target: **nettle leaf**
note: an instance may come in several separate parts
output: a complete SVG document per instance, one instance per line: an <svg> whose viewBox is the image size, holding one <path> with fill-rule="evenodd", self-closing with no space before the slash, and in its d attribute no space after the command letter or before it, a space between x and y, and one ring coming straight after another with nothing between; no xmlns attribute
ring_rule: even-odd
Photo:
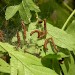
<svg viewBox="0 0 75 75"><path fill-rule="evenodd" d="M46 57L42 58L41 62L42 62L43 65L54 70L55 70L56 73L58 73L58 75L62 75L61 72L60 66L59 65L59 61L55 58L49 59L51 58L44 58Z"/></svg>
<svg viewBox="0 0 75 75"><path fill-rule="evenodd" d="M22 3L18 4L20 5L11 6L7 7L5 14L6 21L7 20L8 20L13 17L16 13L18 10L22 20L25 20L23 21L27 24L30 23L31 16L32 16L30 11L40 12L40 11L39 7L35 5L35 3L31 0L22 0Z"/></svg>
<svg viewBox="0 0 75 75"><path fill-rule="evenodd" d="M5 14L6 21L7 20L8 20L14 16L19 9L19 5L14 5L16 6L11 6L7 7Z"/></svg>
<svg viewBox="0 0 75 75"><path fill-rule="evenodd" d="M17 67L18 75L22 74L22 75L38 75L39 74L39 75L57 75L56 72L48 68L44 67L41 63L41 60L34 56L27 53L23 53L24 52L16 51L14 50L14 46L8 44L7 43L2 43L0 42L0 46L3 48L8 52L11 57L11 64L12 66L11 66L12 67L11 70L16 67L15 67L14 64L17 64L19 66ZM12 74L13 75L14 73L13 74L14 70L11 72ZM23 70L24 74L21 73ZM22 70L20 69L20 66L21 66ZM16 69L15 69L15 72L16 72ZM18 60L18 62L16 60ZM21 71L19 72L19 71ZM12 58L13 57L13 58ZM24 67L24 68L23 68ZM20 74L19 73L20 73Z"/></svg>
<svg viewBox="0 0 75 75"><path fill-rule="evenodd" d="M20 10L19 11L22 19L23 19L26 24L30 22L31 17L31 13L30 10L32 10L36 12L40 12L40 10L38 6L36 6L32 0L22 0L22 5Z"/></svg>
<svg viewBox="0 0 75 75"><path fill-rule="evenodd" d="M0 52L6 52L1 46L0 48Z"/></svg>
<svg viewBox="0 0 75 75"><path fill-rule="evenodd" d="M62 48L66 48L70 50L74 50L75 48L75 46L73 45L75 45L73 36L72 36L64 31L58 28L52 26L51 24L47 23L47 27L48 33L47 37L48 39L51 35L52 37L53 38L56 45Z"/></svg>
<svg viewBox="0 0 75 75"><path fill-rule="evenodd" d="M29 9L36 12L40 12L40 10L38 6L36 6L32 0L23 0L24 6L28 7L28 9Z"/></svg>
<svg viewBox="0 0 75 75"><path fill-rule="evenodd" d="M61 64L61 67L63 71L64 75L74 75L75 73L75 59L71 53L70 56L71 57L65 58L64 63L65 64Z"/></svg>
<svg viewBox="0 0 75 75"><path fill-rule="evenodd" d="M70 34L75 38L75 20L73 20L71 24L70 24L66 30L66 32ZM74 41L75 41L75 40L74 39ZM74 52L75 54L75 51Z"/></svg>
<svg viewBox="0 0 75 75"><path fill-rule="evenodd" d="M26 24L30 22L31 16L31 14L29 9L26 5L25 7L22 0L22 3L20 5L19 13L22 19L22 21L23 19Z"/></svg>
<svg viewBox="0 0 75 75"><path fill-rule="evenodd" d="M10 73L10 65L0 58L0 72L6 73Z"/></svg>
<svg viewBox="0 0 75 75"><path fill-rule="evenodd" d="M66 30L66 32L70 34L74 37L75 37L75 20L73 20L71 24L70 24Z"/></svg>
<svg viewBox="0 0 75 75"><path fill-rule="evenodd" d="M56 53L58 54L49 54L45 56L45 58L54 59L59 59L57 60L67 57L71 56L69 55L67 55L61 52Z"/></svg>
<svg viewBox="0 0 75 75"><path fill-rule="evenodd" d="M17 68L18 64L17 66L18 61L15 59L17 58L11 57L10 63L11 69L11 73L9 74L13 75L17 75Z"/></svg>

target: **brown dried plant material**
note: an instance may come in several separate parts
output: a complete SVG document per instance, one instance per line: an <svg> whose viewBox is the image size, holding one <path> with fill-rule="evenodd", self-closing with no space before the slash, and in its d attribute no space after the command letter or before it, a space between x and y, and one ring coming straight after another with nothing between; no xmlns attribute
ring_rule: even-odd
<svg viewBox="0 0 75 75"><path fill-rule="evenodd" d="M19 48L21 44L19 32L17 30L17 40L18 46Z"/></svg>
<svg viewBox="0 0 75 75"><path fill-rule="evenodd" d="M0 30L0 41L3 42L4 40L4 34L2 30Z"/></svg>

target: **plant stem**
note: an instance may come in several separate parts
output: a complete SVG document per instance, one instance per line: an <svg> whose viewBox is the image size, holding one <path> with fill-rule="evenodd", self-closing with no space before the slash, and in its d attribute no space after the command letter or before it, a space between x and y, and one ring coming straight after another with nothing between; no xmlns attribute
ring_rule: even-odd
<svg viewBox="0 0 75 75"><path fill-rule="evenodd" d="M62 28L62 30L64 30L70 20L75 13L75 8L74 10L68 18L64 24Z"/></svg>
<svg viewBox="0 0 75 75"><path fill-rule="evenodd" d="M63 1L64 6L68 8L72 13L73 11L73 9L64 2Z"/></svg>

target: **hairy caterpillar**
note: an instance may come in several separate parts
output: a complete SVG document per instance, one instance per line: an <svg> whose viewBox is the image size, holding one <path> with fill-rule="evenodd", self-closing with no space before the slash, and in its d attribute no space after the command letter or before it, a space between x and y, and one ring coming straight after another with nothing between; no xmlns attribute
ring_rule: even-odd
<svg viewBox="0 0 75 75"><path fill-rule="evenodd" d="M17 32L17 37L18 47L20 47L20 36L18 30Z"/></svg>
<svg viewBox="0 0 75 75"><path fill-rule="evenodd" d="M47 39L46 39L44 43L44 49L48 50L47 45L49 42L50 41L51 41L53 46L57 53L58 51L57 46L56 46L52 37Z"/></svg>
<svg viewBox="0 0 75 75"><path fill-rule="evenodd" d="M24 39L26 39L26 28L24 22L25 21L21 21L21 23L23 31Z"/></svg>

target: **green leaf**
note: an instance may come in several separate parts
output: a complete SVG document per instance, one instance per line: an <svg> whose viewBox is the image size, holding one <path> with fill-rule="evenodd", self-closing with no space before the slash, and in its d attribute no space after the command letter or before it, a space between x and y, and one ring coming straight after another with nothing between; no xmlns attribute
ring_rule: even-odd
<svg viewBox="0 0 75 75"><path fill-rule="evenodd" d="M44 57L46 58L55 59L59 59L57 60L67 57L69 57L69 55L67 55L61 52L56 53L58 54L49 54Z"/></svg>
<svg viewBox="0 0 75 75"><path fill-rule="evenodd" d="M75 38L75 20L73 20L71 24L70 24L66 30L66 32L70 34ZM75 54L75 51L73 51L74 52ZM75 40L74 41L75 43ZM75 46L75 45L74 44L74 46Z"/></svg>
<svg viewBox="0 0 75 75"><path fill-rule="evenodd" d="M55 58L49 59L51 58L42 58L41 62L42 62L43 65L51 69L53 69L57 74L58 72L58 75L60 75L60 74L63 75L61 73L61 71L58 60Z"/></svg>
<svg viewBox="0 0 75 75"><path fill-rule="evenodd" d="M32 10L36 12L39 12L41 10L37 7L39 6L36 6L32 0L22 0L22 4L21 2L19 12L22 19L22 21L23 19L26 24L30 23L31 15L30 9L31 10Z"/></svg>
<svg viewBox="0 0 75 75"><path fill-rule="evenodd" d="M27 7L29 7L27 8L36 12L40 12L40 10L38 6L36 6L32 0L23 0L24 6Z"/></svg>
<svg viewBox="0 0 75 75"><path fill-rule="evenodd" d="M70 50L74 50L75 48L74 44L75 44L73 36L58 28L52 26L51 24L47 23L47 27L48 33L47 38L53 37L51 38L53 38L56 45L62 48L66 48Z"/></svg>
<svg viewBox="0 0 75 75"><path fill-rule="evenodd" d="M24 68L23 64L14 57L11 55L11 60L10 64L11 68L11 75L18 75L16 74L20 75L24 75L25 71L24 73Z"/></svg>
<svg viewBox="0 0 75 75"><path fill-rule="evenodd" d="M18 61L15 59L17 58L11 57L10 63L11 69L11 73L9 74L13 75L17 75L17 65Z"/></svg>
<svg viewBox="0 0 75 75"><path fill-rule="evenodd" d="M64 73L64 75L74 75L75 73L75 61L71 53L70 56L70 57L65 59L64 62L64 64L61 64L62 69Z"/></svg>
<svg viewBox="0 0 75 75"><path fill-rule="evenodd" d="M12 59L12 55L15 59L13 59L13 63L15 61L16 58L24 66L24 70L21 70L25 72L24 75L38 75L39 74L39 75L58 75L54 71L45 67L41 64L41 60L34 56L27 53L19 52L19 51L16 51L14 50L13 46L6 43L2 43L0 42L0 46L5 49L9 54L11 56ZM19 69L20 67L17 68ZM12 61L11 62L12 62ZM15 62L16 63L16 62ZM18 64L18 63L17 63ZM19 65L20 66L20 65ZM11 67L12 67L12 66ZM19 71L19 70L18 71ZM25 70L25 71L24 70Z"/></svg>
<svg viewBox="0 0 75 75"><path fill-rule="evenodd" d="M74 37L75 37L75 20L73 20L71 24L70 24L66 30L66 32L70 34Z"/></svg>
<svg viewBox="0 0 75 75"><path fill-rule="evenodd" d="M19 5L14 5L16 6L11 6L7 7L5 14L6 21L7 20L8 20L14 16L19 9Z"/></svg>
<svg viewBox="0 0 75 75"><path fill-rule="evenodd" d="M1 46L0 48L0 52L6 52Z"/></svg>
<svg viewBox="0 0 75 75"><path fill-rule="evenodd" d="M0 75L11 75L8 73L4 73L0 72Z"/></svg>
<svg viewBox="0 0 75 75"><path fill-rule="evenodd" d="M22 19L22 21L23 19L26 24L30 22L31 16L31 15L30 11L27 6L26 8L23 3L23 0L22 3L20 5L19 13Z"/></svg>
<svg viewBox="0 0 75 75"><path fill-rule="evenodd" d="M5 60L0 59L0 72L6 73L10 73L10 65L4 61Z"/></svg>
<svg viewBox="0 0 75 75"><path fill-rule="evenodd" d="M18 75L24 75L25 73L24 65L19 61L18 62Z"/></svg>

